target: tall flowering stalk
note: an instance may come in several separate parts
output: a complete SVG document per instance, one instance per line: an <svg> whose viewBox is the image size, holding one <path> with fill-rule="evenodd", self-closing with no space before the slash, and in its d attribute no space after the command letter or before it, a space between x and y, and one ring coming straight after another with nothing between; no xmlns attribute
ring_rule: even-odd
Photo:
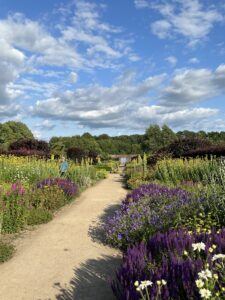
<svg viewBox="0 0 225 300"><path fill-rule="evenodd" d="M206 300L209 293L205 290L209 290L212 295L220 290L220 297L214 299L225 299L225 295L223 290L225 287L225 276L220 274L216 269L218 266L218 260L222 259L221 254L225 253L225 228L218 232L214 229L210 234L193 232L191 233L184 229L176 230L171 230L166 233L158 233L151 238L147 243L142 242L131 247L124 253L122 265L117 273L117 280L112 283L112 288L117 299L122 300L139 300L140 296L134 285L135 281L147 281L156 282L163 279L168 283L161 288L161 299L166 300L172 299L175 300L204 299L203 294ZM198 280L202 278L211 278L215 272L220 280L215 280L214 284L213 291L209 289L209 285L204 285L200 288L199 287L201 283ZM156 299L158 291L157 285L147 286L150 299ZM214 256L216 252L220 256ZM212 251L213 247L217 249ZM200 294L200 289L203 289Z"/></svg>

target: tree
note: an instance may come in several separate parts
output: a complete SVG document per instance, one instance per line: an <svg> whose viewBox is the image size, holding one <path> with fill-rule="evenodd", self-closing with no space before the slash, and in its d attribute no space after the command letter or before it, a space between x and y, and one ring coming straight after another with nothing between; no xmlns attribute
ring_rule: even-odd
<svg viewBox="0 0 225 300"><path fill-rule="evenodd" d="M88 151L85 151L84 149L76 147L72 147L67 150L67 157L75 161L81 162L82 160L83 159L87 157L88 155Z"/></svg>
<svg viewBox="0 0 225 300"><path fill-rule="evenodd" d="M5 149L9 148L8 147L11 143L20 139L33 139L34 137L32 133L28 127L23 123L22 122L8 121L8 122L1 124L0 125L0 147Z"/></svg>
<svg viewBox="0 0 225 300"><path fill-rule="evenodd" d="M170 144L177 139L177 137L175 133L166 125L163 125L162 128L161 133L162 143L163 147L164 147Z"/></svg>
<svg viewBox="0 0 225 300"><path fill-rule="evenodd" d="M160 127L158 126L160 125L150 125L146 130L144 137L144 151L148 153L154 153L158 150L163 147L163 141Z"/></svg>

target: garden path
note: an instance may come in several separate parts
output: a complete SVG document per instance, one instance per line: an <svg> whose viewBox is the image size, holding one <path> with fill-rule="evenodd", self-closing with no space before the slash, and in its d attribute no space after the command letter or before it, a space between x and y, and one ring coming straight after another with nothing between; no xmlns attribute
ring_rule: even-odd
<svg viewBox="0 0 225 300"><path fill-rule="evenodd" d="M60 300L109 300L114 299L107 281L112 275L120 260L120 253L116 250L109 247L100 242L103 235L101 224L107 215L113 211L127 192L122 186L121 177L117 174L110 174L109 177L83 192L79 198L69 205L63 208L50 223L39 226L34 230L25 232L15 241L17 249L16 253L10 261L0 265L0 300L51 300L55 299Z"/></svg>

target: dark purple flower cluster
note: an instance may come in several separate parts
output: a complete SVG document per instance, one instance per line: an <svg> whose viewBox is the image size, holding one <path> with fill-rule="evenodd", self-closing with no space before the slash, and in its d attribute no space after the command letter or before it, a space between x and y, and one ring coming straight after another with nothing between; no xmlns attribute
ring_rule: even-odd
<svg viewBox="0 0 225 300"><path fill-rule="evenodd" d="M191 194L186 191L178 188L170 188L156 184L146 184L148 185L143 185L138 188L134 190L129 194L127 196L123 202L124 207L128 206L132 200L132 202L137 202L144 197L157 197L161 196L165 197L170 198L178 197L182 199L187 199L190 195Z"/></svg>
<svg viewBox="0 0 225 300"><path fill-rule="evenodd" d="M68 197L73 197L77 195L78 193L78 186L74 183L71 181L67 179L57 178L48 178L50 179L45 179L38 183L37 183L36 187L39 188L44 188L45 186L49 186L56 185L61 188L64 192L64 194Z"/></svg>
<svg viewBox="0 0 225 300"><path fill-rule="evenodd" d="M154 234L158 231L167 230L172 227L182 224L182 220L193 214L193 210L195 207L199 207L202 201L201 199L197 199L191 194L186 191L179 189L173 189L154 184L147 185L144 185L137 189L127 196L125 200L123 201L120 209L115 212L114 216L110 217L106 225L106 232L108 241L113 245L121 248L125 248L130 245L140 241L148 239L150 235Z"/></svg>
<svg viewBox="0 0 225 300"><path fill-rule="evenodd" d="M147 243L142 242L127 249L123 257L123 261L121 266L117 273L117 280L112 283L112 287L115 295L118 300L139 300L140 296L134 285L135 281L149 280L154 283L158 280L164 279L167 283L161 290L161 299L166 300L172 299L177 300L200 299L200 295L195 282L199 272L203 269L205 264L209 263L209 269L211 269L213 263L211 258L215 253L210 253L209 249L213 244L216 245L216 253L221 253L225 253L225 227L217 233L214 229L210 234L193 232L191 235L185 230L171 230L166 233L158 233L151 238ZM192 244L202 242L206 245L202 253L194 252ZM156 299L157 289L157 285L155 284L148 288L150 299ZM184 251L187 251L188 255L184 255Z"/></svg>

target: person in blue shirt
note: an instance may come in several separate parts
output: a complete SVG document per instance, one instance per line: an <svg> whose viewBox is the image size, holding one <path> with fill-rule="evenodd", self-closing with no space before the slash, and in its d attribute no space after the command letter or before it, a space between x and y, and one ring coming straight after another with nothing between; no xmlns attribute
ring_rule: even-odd
<svg viewBox="0 0 225 300"><path fill-rule="evenodd" d="M60 165L60 176L63 177L68 169L68 164L66 160L65 161L65 157L62 157L62 159Z"/></svg>

